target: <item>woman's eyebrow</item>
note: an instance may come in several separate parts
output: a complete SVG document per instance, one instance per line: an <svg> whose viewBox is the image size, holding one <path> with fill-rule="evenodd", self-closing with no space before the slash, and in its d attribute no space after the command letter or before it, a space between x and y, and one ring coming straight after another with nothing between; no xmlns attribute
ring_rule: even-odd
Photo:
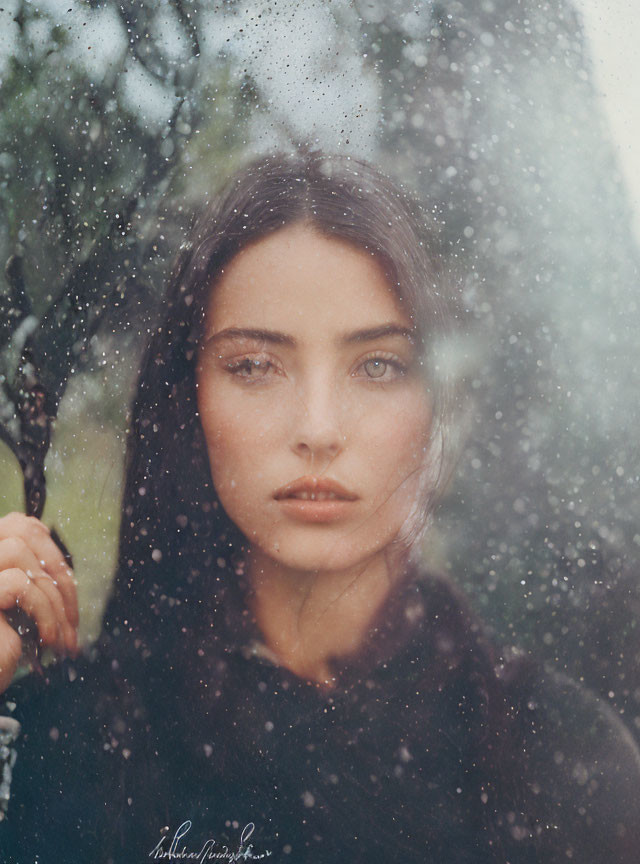
<svg viewBox="0 0 640 864"><path fill-rule="evenodd" d="M241 328L231 327L213 334L209 337L208 341L216 341L224 339L250 339L269 342L275 344L285 344L293 347L297 344L296 340L292 337L281 332L256 328Z"/></svg>
<svg viewBox="0 0 640 864"><path fill-rule="evenodd" d="M257 328L241 328L231 327L211 335L208 339L217 341L224 339L250 339L294 347L298 344L294 337L282 332ZM407 339L413 344L415 343L415 334L413 330L393 323L387 323L378 326L351 331L340 336L337 341L343 344L349 344L370 341L387 336L400 336Z"/></svg>
<svg viewBox="0 0 640 864"><path fill-rule="evenodd" d="M357 330L345 335L339 340L347 344L358 342L370 341L387 336L400 336L408 339L411 343L415 343L415 334L413 330L393 323L389 323L374 327Z"/></svg>

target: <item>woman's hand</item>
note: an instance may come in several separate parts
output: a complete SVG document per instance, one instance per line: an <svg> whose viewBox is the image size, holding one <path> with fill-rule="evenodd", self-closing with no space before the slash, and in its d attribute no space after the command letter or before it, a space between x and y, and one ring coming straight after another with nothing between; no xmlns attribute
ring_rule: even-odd
<svg viewBox="0 0 640 864"><path fill-rule="evenodd" d="M9 618L16 617L16 610L21 610L35 622L39 636L38 644L49 647L57 653L75 656L77 649L78 604L74 578L61 551L52 538L49 530L39 519L13 512L0 519L0 609L7 612ZM18 633L9 623L5 614L0 611L0 692L4 691L10 684L22 654L23 641Z"/></svg>

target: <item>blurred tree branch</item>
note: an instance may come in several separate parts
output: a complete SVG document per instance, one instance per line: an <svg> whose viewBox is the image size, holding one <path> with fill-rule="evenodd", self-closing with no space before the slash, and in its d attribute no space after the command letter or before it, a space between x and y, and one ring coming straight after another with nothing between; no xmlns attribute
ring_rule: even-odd
<svg viewBox="0 0 640 864"><path fill-rule="evenodd" d="M6 289L0 295L0 437L13 451L23 471L26 513L41 516L46 496L44 466L53 424L70 375L85 363L90 342L110 312L138 299L148 288L143 278L146 262L156 254L161 219L157 211L161 196L194 130L197 108L189 96L196 80L199 45L195 15L180 0L171 3L190 49L183 64L169 63L161 46L153 9L125 1L110 4L127 31L127 46L101 82L90 81L76 68L62 80L55 62L69 43L64 29L23 1L14 19L18 26L18 47L10 59L11 73L2 84L3 103L9 107L0 125L0 147L39 204L30 231L18 213L23 207L8 194L0 198L8 223L23 225L9 240L10 255L5 269ZM121 104L122 78L131 62L137 63L176 101L164 129L150 129ZM42 51L32 42L31 23L50 23L52 48ZM46 295L35 287L45 266L48 273ZM55 260L42 255L41 247L53 242ZM41 109L24 120L25 102ZM32 150L27 149L25 138L32 138ZM27 150L31 164L24 159Z"/></svg>

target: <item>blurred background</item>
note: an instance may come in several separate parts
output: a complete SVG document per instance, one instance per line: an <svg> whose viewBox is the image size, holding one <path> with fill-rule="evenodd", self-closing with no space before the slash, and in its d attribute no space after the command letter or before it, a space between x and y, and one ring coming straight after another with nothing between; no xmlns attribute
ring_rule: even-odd
<svg viewBox="0 0 640 864"><path fill-rule="evenodd" d="M450 571L507 649L532 651L600 694L640 737L639 447L638 443L640 168L640 12L630 0L475 0L417 3L406 0L351 0L254 2L3 0L0 10L0 262L13 261L3 285L5 318L0 324L0 420L8 430L14 421L10 382L22 344L37 335L53 376L64 357L68 376L46 461L46 524L55 525L73 554L80 594L83 640L95 638L114 566L128 410L141 348L155 317L168 266L185 235L192 210L248 157L276 147L315 146L370 158L421 198L441 221L461 281L458 302L464 349L460 359L474 397L472 424L464 455L425 547L426 563ZM0 442L0 514L24 507L21 471L9 447ZM19 328L9 324L17 291L25 305ZM92 309L105 307L99 325L90 326Z"/></svg>

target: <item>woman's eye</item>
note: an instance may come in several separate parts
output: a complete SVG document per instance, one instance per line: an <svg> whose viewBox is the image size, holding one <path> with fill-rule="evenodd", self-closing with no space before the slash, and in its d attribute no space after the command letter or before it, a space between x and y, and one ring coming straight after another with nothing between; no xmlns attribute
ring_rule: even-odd
<svg viewBox="0 0 640 864"><path fill-rule="evenodd" d="M383 377L389 365L386 360L376 359L365 360L364 367L370 377L375 378Z"/></svg>
<svg viewBox="0 0 640 864"><path fill-rule="evenodd" d="M378 357L371 357L362 362L361 367L364 371L366 377L375 380L387 381L393 380L406 374L407 369L405 365L395 358Z"/></svg>
<svg viewBox="0 0 640 864"><path fill-rule="evenodd" d="M245 357L237 361L227 363L224 368L230 373L240 378L258 380L265 377L270 368L275 368L269 359Z"/></svg>

